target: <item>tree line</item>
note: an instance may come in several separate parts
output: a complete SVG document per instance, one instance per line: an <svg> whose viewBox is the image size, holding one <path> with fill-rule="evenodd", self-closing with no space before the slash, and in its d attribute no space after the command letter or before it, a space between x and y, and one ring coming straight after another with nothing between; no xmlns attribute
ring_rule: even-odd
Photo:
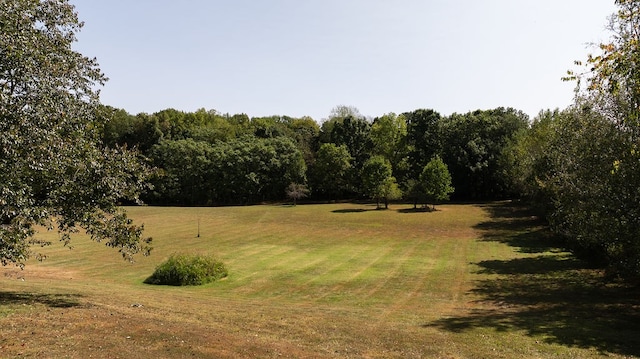
<svg viewBox="0 0 640 359"><path fill-rule="evenodd" d="M510 176L516 190L547 219L553 231L564 239L565 243L575 254L595 265L606 268L609 277L637 281L640 277L640 49L640 0L617 0L618 11L610 17L609 29L613 35L610 41L599 45L596 54L588 55L587 60L575 62L577 69L568 71L565 80L576 81L576 97L573 105L561 111L544 111L537 116L527 130L520 133L508 147L507 167L511 169Z"/></svg>
<svg viewBox="0 0 640 359"><path fill-rule="evenodd" d="M508 107L442 116L437 111L421 109L400 114L390 113L368 120L353 106L336 106L328 118L320 124L308 117L271 116L250 118L244 114L229 115L203 109L193 112L185 112L169 109L150 114L128 114L125 110L105 107L104 143L110 147L136 149L157 170L152 179L153 188L142 195L145 202L153 204L188 205L213 205L254 203L284 199L290 184L306 185L312 200L336 200L370 198L380 203L403 198L423 203L446 199L451 192L456 199L485 200L507 198L515 195L506 175L508 170L503 151L517 133L528 128L529 118L522 112ZM435 183L434 177L426 178L425 168L432 161L431 167L446 174L442 181L446 186L436 190L428 187Z"/></svg>

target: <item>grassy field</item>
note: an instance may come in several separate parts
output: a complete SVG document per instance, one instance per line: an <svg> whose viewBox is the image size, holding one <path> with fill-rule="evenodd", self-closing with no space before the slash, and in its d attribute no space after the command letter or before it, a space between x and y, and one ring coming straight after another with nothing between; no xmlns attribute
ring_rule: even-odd
<svg viewBox="0 0 640 359"><path fill-rule="evenodd" d="M410 206L395 205L383 212L372 206L357 204L301 205L295 207L279 205L215 208L179 208L135 207L128 210L137 223L145 223L146 234L155 238L151 257L140 257L135 264L124 263L116 251L81 238L75 238L73 251L57 245L42 250L48 257L45 262L30 261L23 272L15 267L0 268L0 358L13 358L449 358L624 358L640 356L640 291L622 285L603 285L599 271L589 269L555 246L544 227L528 213L509 202L478 205L443 205L435 212L413 212ZM167 287L142 284L160 262L175 252L211 254L224 261L231 273L227 279L200 287Z"/></svg>

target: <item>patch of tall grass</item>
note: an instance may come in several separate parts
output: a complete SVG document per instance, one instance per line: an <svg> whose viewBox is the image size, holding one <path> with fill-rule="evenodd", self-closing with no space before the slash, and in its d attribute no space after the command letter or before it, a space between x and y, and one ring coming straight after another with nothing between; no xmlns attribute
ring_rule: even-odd
<svg viewBox="0 0 640 359"><path fill-rule="evenodd" d="M228 271L224 263L210 256L178 254L174 254L167 260L159 265L151 276L144 281L148 284L167 285L179 286L194 285L201 285L216 281L227 276Z"/></svg>

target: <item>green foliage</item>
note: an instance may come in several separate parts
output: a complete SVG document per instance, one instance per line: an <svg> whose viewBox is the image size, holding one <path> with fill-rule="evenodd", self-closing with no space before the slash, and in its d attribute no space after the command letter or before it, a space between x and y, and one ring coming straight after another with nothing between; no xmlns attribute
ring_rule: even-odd
<svg viewBox="0 0 640 359"><path fill-rule="evenodd" d="M373 156L365 163L361 172L364 193L369 197L376 200L378 209L380 206L380 201L382 198L385 202L385 207L388 207L388 200L393 199L397 199L401 197L401 192L398 187L396 180L392 175L391 163L381 156Z"/></svg>
<svg viewBox="0 0 640 359"><path fill-rule="evenodd" d="M223 278L228 275L228 270L223 263L210 256L196 255L172 255L169 259L158 266L150 277L145 280L146 284L169 285L177 286L196 285L203 285Z"/></svg>
<svg viewBox="0 0 640 359"><path fill-rule="evenodd" d="M375 118L371 124L353 107L339 106L332 110L331 117L320 126L310 117L271 116L250 118L246 115L222 115L213 110L201 110L191 113L168 109L152 114L128 115L125 111L112 109L114 119L104 127L104 140L109 146L119 145L138 149L150 158L166 177L155 180L156 190L144 198L154 203L186 204L247 203L280 198L288 180L295 182L308 182L313 189L314 197L326 199L352 198L363 195L368 197L371 189L363 181L361 170L371 156L382 156L391 164L392 174L396 181L387 182L385 199L397 197L400 192L397 183L410 190L409 182L418 180L423 167L435 155L441 156L450 168L457 198L494 199L512 195L514 183L506 178L509 168L509 153L505 149L516 134L526 127L526 117L519 111L501 108L445 117L433 110L417 110L399 115L391 113ZM272 145L262 146L268 141L283 143L290 141L297 149L290 153L296 158L301 152L303 164L293 165L293 168L310 168L309 172L295 178L266 178ZM345 147L351 159L346 172L326 165L332 161L341 162L339 158L331 160L319 148L328 143ZM185 146L189 141L203 143L208 149L199 155L185 153ZM299 161L291 158L273 163ZM186 170L186 166L200 169L192 171ZM282 156L285 152L279 152L276 157Z"/></svg>
<svg viewBox="0 0 640 359"><path fill-rule="evenodd" d="M189 139L173 141L163 141L153 147L150 153L155 165L161 168L161 175L154 179L155 191L148 200L156 203L197 205L219 203L249 203L255 201L281 199L286 187L293 182L304 182L306 169L303 157L292 141L284 137L261 139L247 137L231 141L211 143Z"/></svg>
<svg viewBox="0 0 640 359"><path fill-rule="evenodd" d="M441 115L433 109L419 109L414 111L405 113L401 116L405 118L407 126L407 143L409 154L409 178L417 179L427 162L436 155L440 155L442 151L442 137L441 133L442 119Z"/></svg>
<svg viewBox="0 0 640 359"><path fill-rule="evenodd" d="M316 160L312 173L313 187L315 192L318 192L329 198L336 199L341 193L346 191L349 185L348 178L349 172L352 168L352 158L346 146L344 145L338 145L331 143L326 143L321 145L317 153Z"/></svg>
<svg viewBox="0 0 640 359"><path fill-rule="evenodd" d="M503 150L502 160L504 165L507 169L506 173L512 189L524 199L528 200L538 214L544 216L548 215L552 209L555 198L554 194L557 190L552 183L552 178L555 172L554 165L558 161L555 157L557 153L557 146L565 141L558 134L562 132L559 128L564 121L561 119L567 115L559 110L551 111L541 111L533 121L530 128L526 128L518 132Z"/></svg>
<svg viewBox="0 0 640 359"><path fill-rule="evenodd" d="M427 163L420 176L420 188L423 192L426 200L432 203L450 199L449 195L454 192L454 188L451 185L451 176L446 165L439 156L436 156Z"/></svg>
<svg viewBox="0 0 640 359"><path fill-rule="evenodd" d="M640 2L636 0L615 0L619 10L609 18L608 30L612 33L611 41L598 44L599 54L589 54L586 61L576 61L575 64L584 66L584 72L569 71L568 76L564 80L577 80L576 90L581 96L592 99L591 105L598 111L608 116L612 120L623 126L635 136L640 136L640 46L640 34L638 30L640 23Z"/></svg>
<svg viewBox="0 0 640 359"><path fill-rule="evenodd" d="M397 200L402 198L403 193L399 186L395 177L391 176L392 177L387 177L384 181L382 185L382 197L385 203L385 208L388 208L388 202L391 200Z"/></svg>
<svg viewBox="0 0 640 359"><path fill-rule="evenodd" d="M101 144L102 132L110 118L99 103L98 94L94 88L106 81L95 60L88 58L73 50L76 34L83 27L72 7L66 0L15 0L0 2L0 264L15 263L22 266L31 253L31 244L47 244L33 239L34 227L40 225L59 230L63 243L69 244L70 235L81 228L87 230L93 239L119 249L125 259L130 259L137 253L149 254L148 239L141 239L141 227L133 225L118 205L121 200L137 201L150 172L139 160L137 154L120 147L106 148Z"/></svg>
<svg viewBox="0 0 640 359"><path fill-rule="evenodd" d="M348 116L340 121L335 123L331 132L331 142L339 146L344 145L348 150L353 160L352 165L355 170L359 170L370 155L369 135L370 129L370 123L363 118ZM353 177L352 180L358 180Z"/></svg>
<svg viewBox="0 0 640 359"><path fill-rule="evenodd" d="M316 144L320 132L320 128L316 122L310 117L305 117L298 119L293 119L290 124L290 126L292 133L293 139L303 156L305 162L308 166L313 163L315 159Z"/></svg>
<svg viewBox="0 0 640 359"><path fill-rule="evenodd" d="M103 140L106 145L111 147L124 146L131 148L136 148L145 153L164 136L157 118L153 116L142 114L135 116L130 115L126 111L105 106L104 108L105 116L109 121L105 123L103 135Z"/></svg>
<svg viewBox="0 0 640 359"><path fill-rule="evenodd" d="M640 155L638 148L640 141L640 53L638 46L640 35L637 30L640 22L640 2L633 0L617 0L618 10L610 19L609 28L613 34L610 42L599 44L599 55L588 55L585 73L570 72L564 80L577 80L576 101L573 107L538 124L519 139L515 148L519 150L516 159L516 177L529 194L544 194L540 196L531 196L538 205L547 209L547 216L555 231L564 235L570 247L578 254L596 264L605 265L611 275L631 279L640 278L640 242L636 239L640 229ZM527 151L532 151L532 156L523 155Z"/></svg>
<svg viewBox="0 0 640 359"><path fill-rule="evenodd" d="M371 127L370 134L370 140L372 144L371 155L381 155L391 164L394 176L404 175L408 168L408 157L409 147L407 143L407 123L404 115L399 116L393 113L390 113L375 119Z"/></svg>
<svg viewBox="0 0 640 359"><path fill-rule="evenodd" d="M612 274L628 277L637 276L640 272L640 244L637 240L637 234L640 229L640 196L637 190L640 186L640 178L637 167L638 160L627 132L591 108L577 107L560 112L542 113L527 133L520 136L514 151L514 175L527 198L545 214L555 232L563 235L567 244L576 254L594 264L606 266Z"/></svg>
<svg viewBox="0 0 640 359"><path fill-rule="evenodd" d="M444 120L442 124L443 142L442 158L449 166L457 196L464 198L479 199L497 199L511 196L512 192L505 174L507 170L504 166L503 155L504 149L518 132L528 127L528 116L522 112L509 108L499 108L485 111L478 110L464 114L453 114Z"/></svg>

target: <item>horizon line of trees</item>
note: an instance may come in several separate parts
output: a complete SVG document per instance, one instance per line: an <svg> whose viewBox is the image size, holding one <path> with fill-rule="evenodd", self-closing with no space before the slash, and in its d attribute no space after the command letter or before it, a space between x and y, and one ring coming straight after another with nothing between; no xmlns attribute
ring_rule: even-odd
<svg viewBox="0 0 640 359"><path fill-rule="evenodd" d="M447 199L451 193L457 200L488 200L509 198L514 195L508 179L503 174L508 172L503 152L516 134L529 126L529 117L522 112L511 108L500 108L443 116L431 109L421 109L400 114L390 113L368 120L353 106L337 106L321 125L309 117L295 118L286 116L250 117L244 114L229 115L203 109L193 112L185 112L169 109L150 114L131 115L124 110L105 106L103 116L108 119L103 128L103 141L108 146L135 149L157 170L152 179L153 189L141 195L145 203L165 205L214 205L243 204L283 200L291 183L307 186L309 200L337 200L370 198L379 203L403 198L417 203L437 202ZM434 183L433 174L428 181L423 173L430 161L439 161L438 171L446 173L444 183L438 187L438 193L428 187Z"/></svg>

